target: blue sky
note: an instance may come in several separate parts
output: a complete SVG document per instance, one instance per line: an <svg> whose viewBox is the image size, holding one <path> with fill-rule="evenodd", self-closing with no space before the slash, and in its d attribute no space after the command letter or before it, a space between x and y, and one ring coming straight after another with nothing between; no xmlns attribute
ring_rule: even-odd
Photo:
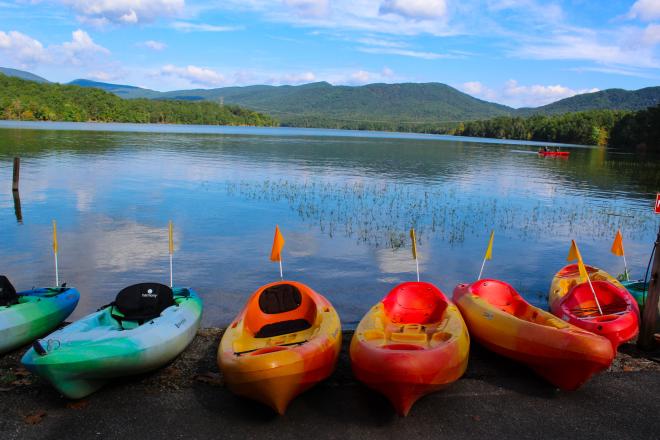
<svg viewBox="0 0 660 440"><path fill-rule="evenodd" d="M540 105L583 92L615 87L631 89L660 85L660 0L565 0L227 0L221 1L167 0L0 0L0 66L29 70L52 81L67 82L78 77L130 84L161 90L259 84L298 84L316 81L355 85L377 82L443 82L477 97L517 107Z"/></svg>

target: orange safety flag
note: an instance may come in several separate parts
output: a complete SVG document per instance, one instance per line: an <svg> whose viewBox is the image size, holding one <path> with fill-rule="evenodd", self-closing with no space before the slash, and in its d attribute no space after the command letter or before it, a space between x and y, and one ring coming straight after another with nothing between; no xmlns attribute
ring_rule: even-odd
<svg viewBox="0 0 660 440"><path fill-rule="evenodd" d="M411 228L410 232L410 236L412 241L412 251L413 259L417 260L417 254L416 241L416 237L414 228Z"/></svg>
<svg viewBox="0 0 660 440"><path fill-rule="evenodd" d="M576 243L573 239L572 242L567 259L567 261L572 261L577 259L581 282L585 282L589 280L588 272L587 271Z"/></svg>
<svg viewBox="0 0 660 440"><path fill-rule="evenodd" d="M491 260L492 258L492 252L494 237L494 229L491 233L488 246L484 257L485 260Z"/></svg>
<svg viewBox="0 0 660 440"><path fill-rule="evenodd" d="M281 261L281 252L284 246L285 241L280 231L278 226L276 224L274 239L270 257L270 261Z"/></svg>
<svg viewBox="0 0 660 440"><path fill-rule="evenodd" d="M624 256L624 251L622 235L620 229L619 229L616 234L615 238L612 245L611 251L614 255L619 256Z"/></svg>
<svg viewBox="0 0 660 440"><path fill-rule="evenodd" d="M56 221L54 220L52 221L53 227L53 250L57 255L58 249L57 232L57 228Z"/></svg>

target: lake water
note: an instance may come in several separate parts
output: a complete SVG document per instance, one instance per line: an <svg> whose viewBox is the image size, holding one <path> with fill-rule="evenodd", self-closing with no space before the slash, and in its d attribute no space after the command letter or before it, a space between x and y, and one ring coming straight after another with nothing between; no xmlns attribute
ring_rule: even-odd
<svg viewBox="0 0 660 440"><path fill-rule="evenodd" d="M495 230L493 260L486 263L485 276L507 280L535 305L547 308L547 293L553 273L565 264L571 238L577 240L586 262L616 274L623 272L623 261L608 252L617 227L623 229L628 265L634 277L643 277L660 219L652 211L656 190L660 189L660 159L591 147L566 146L571 159L540 158L535 152L539 144L439 136L301 129L0 122L0 272L8 275L18 289L54 284L50 221L58 220L61 279L81 289L82 299L72 318L78 318L111 301L122 286L145 281L169 282L167 224L171 218L175 226L174 284L194 287L205 300L204 325L225 325L239 312L248 296L260 285L279 279L278 265L268 260L276 223L286 239L283 260L285 278L305 282L332 301L347 328L354 327L366 310L399 282L415 279L415 264L410 255L409 227L417 228L421 278L434 283L449 296L457 283L476 280L491 229ZM21 155L20 222L11 190L12 158Z"/></svg>

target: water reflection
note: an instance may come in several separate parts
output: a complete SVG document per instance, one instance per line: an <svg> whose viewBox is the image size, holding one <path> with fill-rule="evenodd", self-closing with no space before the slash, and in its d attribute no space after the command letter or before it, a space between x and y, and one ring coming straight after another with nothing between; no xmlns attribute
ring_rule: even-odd
<svg viewBox="0 0 660 440"><path fill-rule="evenodd" d="M418 230L421 278L435 283L449 295L455 284L476 277L491 228L496 230L494 256L484 274L509 281L537 305L545 306L545 295L554 271L564 263L570 238L576 238L587 261L618 274L623 264L608 252L615 229L623 228L629 265L635 276L643 272L659 220L651 213L652 199L660 184L657 159L598 149L574 148L568 161L541 159L535 154L536 146L454 140L300 136L214 134L93 132L0 129L0 182L6 182L7 192L0 192L0 255L4 271L22 288L53 283L50 222L57 218L60 236L60 265L64 280L80 288L83 298L73 317L80 317L106 303L126 284L148 280L168 282L166 224L174 220L177 246L174 262L174 282L195 287L205 298L205 325L228 323L254 288L278 277L277 265L268 260L274 225L278 223L285 235L284 276L306 282L333 301L346 324L354 323L396 283L414 278L415 267L409 252L408 231L412 225ZM8 195L13 156L22 156L21 197ZM22 210L26 213L22 226L16 223Z"/></svg>

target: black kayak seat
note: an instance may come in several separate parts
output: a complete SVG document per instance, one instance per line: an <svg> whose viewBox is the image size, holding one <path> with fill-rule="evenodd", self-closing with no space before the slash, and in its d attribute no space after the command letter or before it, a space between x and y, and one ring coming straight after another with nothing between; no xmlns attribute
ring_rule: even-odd
<svg viewBox="0 0 660 440"><path fill-rule="evenodd" d="M0 306L9 306L18 303L19 297L14 287L6 276L0 274Z"/></svg>
<svg viewBox="0 0 660 440"><path fill-rule="evenodd" d="M159 283L141 283L126 287L119 292L115 300L111 305L112 307L111 312L112 316L120 322L125 321L136 321L140 324L158 317L167 308L175 304L172 288ZM115 309L118 313L113 313Z"/></svg>
<svg viewBox="0 0 660 440"><path fill-rule="evenodd" d="M293 320L288 320L265 325L255 334L255 338L268 338L305 330L310 328L311 324L305 319L297 319Z"/></svg>
<svg viewBox="0 0 660 440"><path fill-rule="evenodd" d="M262 292L259 298L259 306L262 312L269 314L277 314L289 312L298 308L302 302L302 296L297 287L289 284L277 284L266 289Z"/></svg>

